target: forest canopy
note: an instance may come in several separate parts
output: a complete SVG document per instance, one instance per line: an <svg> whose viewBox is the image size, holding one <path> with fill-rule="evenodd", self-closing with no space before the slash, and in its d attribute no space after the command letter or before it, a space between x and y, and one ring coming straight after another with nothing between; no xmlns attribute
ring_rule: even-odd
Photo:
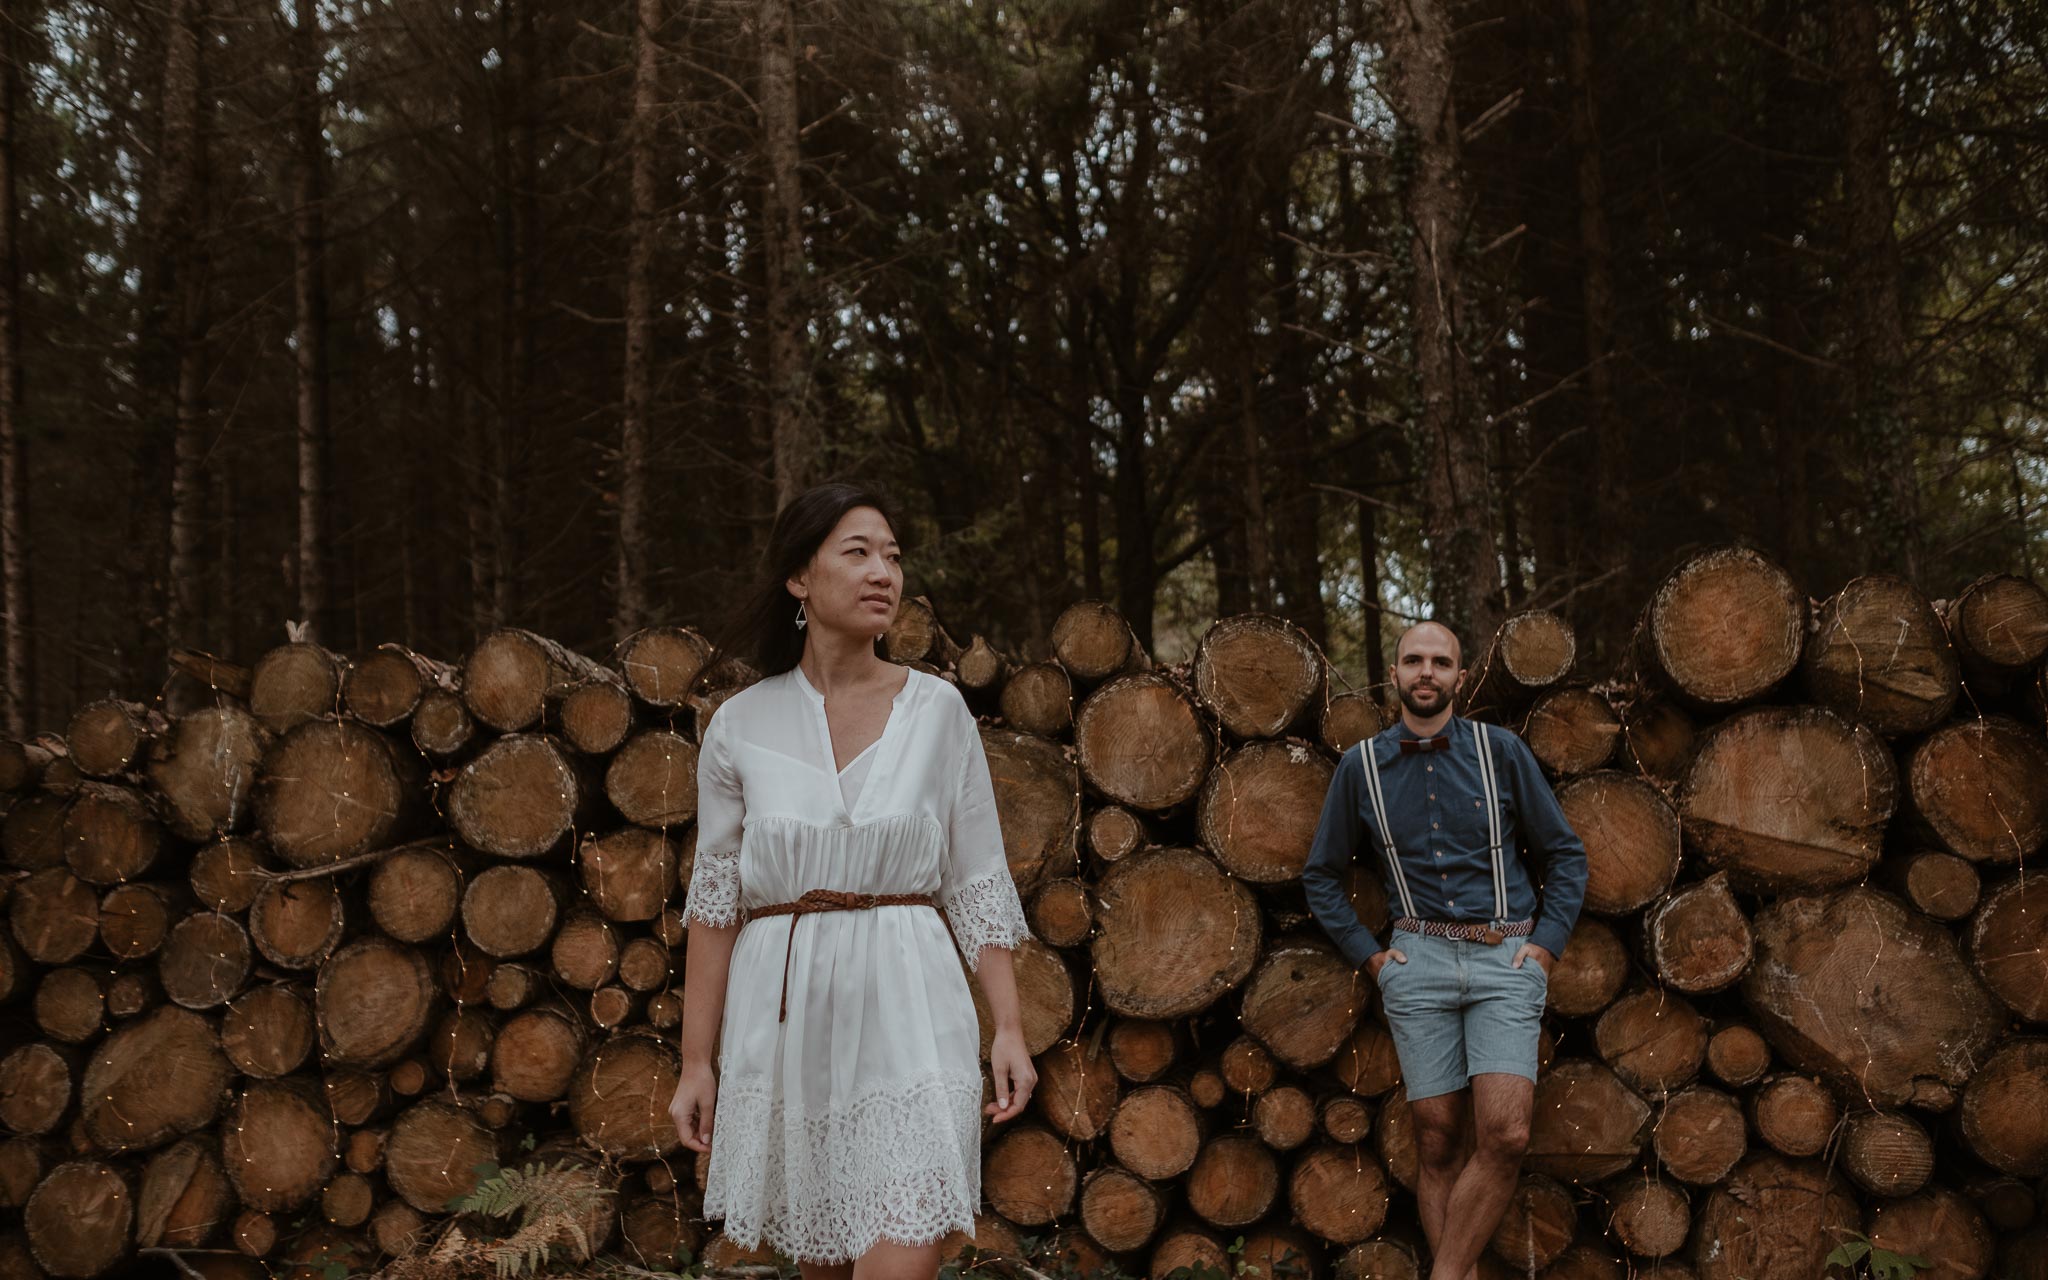
<svg viewBox="0 0 2048 1280"><path fill-rule="evenodd" d="M1937 597L1984 571L2037 573L2048 547L2043 320L2048 195L2048 6L2002 3L1535 0L1216 0L633 0L10 1L0 22L0 460L5 462L6 726L39 728L88 697L160 687L176 645L252 660L295 620L337 651L393 640L452 659L501 622L528 626L590 652L647 623L715 625L749 580L777 500L826 475L862 475L903 508L911 590L1008 651L1031 652L1072 600L1109 599L1162 658L1184 657L1212 616L1261 609L1298 621L1353 683L1375 682L1392 624L1433 613L1474 631L1532 605L1565 613L1597 660L1617 655L1655 579L1691 548L1740 541L1777 558L1816 597L1867 571L1897 571Z"/></svg>

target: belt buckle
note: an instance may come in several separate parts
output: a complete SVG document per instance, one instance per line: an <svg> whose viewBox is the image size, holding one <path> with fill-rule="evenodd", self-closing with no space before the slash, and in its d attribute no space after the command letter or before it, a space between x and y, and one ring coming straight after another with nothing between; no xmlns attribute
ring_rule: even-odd
<svg viewBox="0 0 2048 1280"><path fill-rule="evenodd" d="M1497 945L1506 939L1507 935L1499 929L1490 924L1481 931L1479 938L1489 945Z"/></svg>

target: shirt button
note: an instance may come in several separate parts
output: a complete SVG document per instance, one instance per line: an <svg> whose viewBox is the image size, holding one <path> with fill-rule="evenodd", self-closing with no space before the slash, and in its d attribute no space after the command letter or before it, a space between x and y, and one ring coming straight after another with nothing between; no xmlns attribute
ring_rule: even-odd
<svg viewBox="0 0 2048 1280"><path fill-rule="evenodd" d="M1435 829L1439 828L1440 824L1433 822L1432 824L1432 828Z"/></svg>
<svg viewBox="0 0 2048 1280"><path fill-rule="evenodd" d="M1447 873L1440 876L1441 879L1447 881Z"/></svg>
<svg viewBox="0 0 2048 1280"><path fill-rule="evenodd" d="M1430 800L1434 801L1437 799L1436 794L1432 793L1428 796Z"/></svg>
<svg viewBox="0 0 2048 1280"><path fill-rule="evenodd" d="M1428 764L1421 767L1432 773L1436 773L1436 766L1432 764Z"/></svg>

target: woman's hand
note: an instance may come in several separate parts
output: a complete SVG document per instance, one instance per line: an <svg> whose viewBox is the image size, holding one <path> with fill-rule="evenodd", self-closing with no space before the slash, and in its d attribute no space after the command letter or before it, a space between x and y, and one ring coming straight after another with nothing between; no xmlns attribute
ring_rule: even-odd
<svg viewBox="0 0 2048 1280"><path fill-rule="evenodd" d="M997 1123L1003 1123L1022 1113L1030 1100L1037 1082L1037 1073L1023 1042L1020 1029L997 1031L991 1049L990 1066L995 1088L996 1099L985 1107L985 1112Z"/></svg>
<svg viewBox="0 0 2048 1280"><path fill-rule="evenodd" d="M684 1146L699 1153L709 1152L710 1148L717 1087L714 1073L708 1064L693 1067L687 1065L682 1068L678 1084L669 1106L669 1112Z"/></svg>

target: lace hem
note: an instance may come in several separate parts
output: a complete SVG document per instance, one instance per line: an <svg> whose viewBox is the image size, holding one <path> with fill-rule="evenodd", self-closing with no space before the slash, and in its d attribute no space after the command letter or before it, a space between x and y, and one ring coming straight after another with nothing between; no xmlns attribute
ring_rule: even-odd
<svg viewBox="0 0 2048 1280"><path fill-rule="evenodd" d="M715 928L741 924L740 848L728 850L708 852L700 849L697 853L682 915L683 924L697 920Z"/></svg>
<svg viewBox="0 0 2048 1280"><path fill-rule="evenodd" d="M980 1197L979 1139L982 1086L979 1074L934 1073L893 1083L816 1116L780 1097L770 1076L727 1076L720 1081L716 1136L704 1194L704 1217L724 1220L725 1234L743 1247L754 1248L763 1240L792 1260L816 1263L851 1262L883 1240L909 1245L929 1244L956 1230L973 1232L973 1209Z"/></svg>
<svg viewBox="0 0 2048 1280"><path fill-rule="evenodd" d="M977 970L982 948L989 945L1012 950L1031 934L1013 881L1006 870L992 873L969 882L950 894L946 903L946 913L970 969Z"/></svg>

